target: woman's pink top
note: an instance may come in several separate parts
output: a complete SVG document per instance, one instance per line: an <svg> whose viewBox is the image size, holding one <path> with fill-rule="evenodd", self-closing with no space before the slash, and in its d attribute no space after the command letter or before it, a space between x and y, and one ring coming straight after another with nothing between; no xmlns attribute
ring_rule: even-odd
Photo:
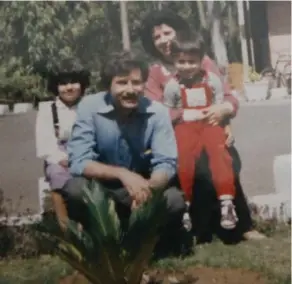
<svg viewBox="0 0 292 284"><path fill-rule="evenodd" d="M145 88L145 94L149 99L161 102L163 102L163 92L165 85L169 79L175 76L170 72L161 64L153 64L150 68L149 72L149 76ZM202 67L205 71L212 72L220 76L220 72L214 61L208 56L204 56L202 60ZM230 89L228 83L224 83L225 95L225 100L233 104L234 110L233 116L235 116L239 107L239 103L237 99L231 94ZM179 120L182 115L182 109L170 109L170 114L173 121Z"/></svg>

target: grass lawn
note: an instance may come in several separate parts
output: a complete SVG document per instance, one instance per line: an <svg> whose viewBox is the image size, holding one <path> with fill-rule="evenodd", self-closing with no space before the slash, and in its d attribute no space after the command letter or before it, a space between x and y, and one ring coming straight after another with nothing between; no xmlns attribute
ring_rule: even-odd
<svg viewBox="0 0 292 284"><path fill-rule="evenodd" d="M196 246L194 255L183 260L177 259L167 259L154 264L153 269L163 269L168 271L175 270L185 270L189 267L196 267L197 270L201 267L226 268L239 268L246 271L247 270L256 272L263 276L265 280L261 282L252 282L255 283L278 284L286 284L291 283L291 264L290 259L291 231L290 227L279 228L276 232L273 232L271 237L263 241L255 241L243 242L237 245L227 246L218 241L214 241L212 244ZM0 261L0 284L49 284L58 283L59 278L69 273L72 270L63 262L59 258L50 256L43 256L37 259L28 259L24 260L18 259L4 260ZM188 283L204 283L208 284L212 282L197 281ZM231 283L242 283L235 280ZM246 284L252 284L252 283L247 280ZM225 283L218 281L211 283Z"/></svg>

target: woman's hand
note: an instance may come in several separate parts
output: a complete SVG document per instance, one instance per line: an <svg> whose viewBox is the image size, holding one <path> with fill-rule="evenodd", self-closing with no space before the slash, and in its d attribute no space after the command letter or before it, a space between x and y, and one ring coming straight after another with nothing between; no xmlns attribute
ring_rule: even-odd
<svg viewBox="0 0 292 284"><path fill-rule="evenodd" d="M225 143L227 147L231 147L233 144L235 140L234 141L234 137L232 133L231 127L232 126L228 125L227 126L226 125L224 129L226 136L226 141Z"/></svg>
<svg viewBox="0 0 292 284"><path fill-rule="evenodd" d="M231 104L227 102L224 103L215 105L211 105L211 106L206 108L203 110L204 118L210 124L214 126L220 124L224 118L225 118L231 115L233 110L233 108Z"/></svg>

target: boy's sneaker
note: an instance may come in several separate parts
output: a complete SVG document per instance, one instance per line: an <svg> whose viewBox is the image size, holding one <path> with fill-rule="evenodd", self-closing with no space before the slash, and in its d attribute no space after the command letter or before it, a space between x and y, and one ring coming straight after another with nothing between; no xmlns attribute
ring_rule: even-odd
<svg viewBox="0 0 292 284"><path fill-rule="evenodd" d="M232 201L232 199L225 199L227 200L222 200L220 201L221 205L221 221L220 223L222 228L229 230L231 230L235 228L238 221L238 218L235 211L235 207Z"/></svg>
<svg viewBox="0 0 292 284"><path fill-rule="evenodd" d="M191 218L189 214L189 210L190 204L189 202L186 202L186 210L183 216L183 221L182 219L183 226L187 232L190 232L192 229L192 222Z"/></svg>
<svg viewBox="0 0 292 284"><path fill-rule="evenodd" d="M188 212L185 212L183 216L183 226L187 232L190 232L192 229L192 224L190 216Z"/></svg>

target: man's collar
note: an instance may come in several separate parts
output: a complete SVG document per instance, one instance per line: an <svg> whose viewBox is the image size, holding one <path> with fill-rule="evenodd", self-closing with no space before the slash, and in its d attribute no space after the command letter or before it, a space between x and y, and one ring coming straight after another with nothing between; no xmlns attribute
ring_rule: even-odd
<svg viewBox="0 0 292 284"><path fill-rule="evenodd" d="M114 105L113 98L111 94L110 93L106 93L103 100L101 100L97 109L97 113L99 113L104 114L109 113L115 110ZM139 99L138 106L138 113L145 114L145 113L149 113L150 114L155 112L155 110L153 106L153 103L147 98L143 96L142 95Z"/></svg>

